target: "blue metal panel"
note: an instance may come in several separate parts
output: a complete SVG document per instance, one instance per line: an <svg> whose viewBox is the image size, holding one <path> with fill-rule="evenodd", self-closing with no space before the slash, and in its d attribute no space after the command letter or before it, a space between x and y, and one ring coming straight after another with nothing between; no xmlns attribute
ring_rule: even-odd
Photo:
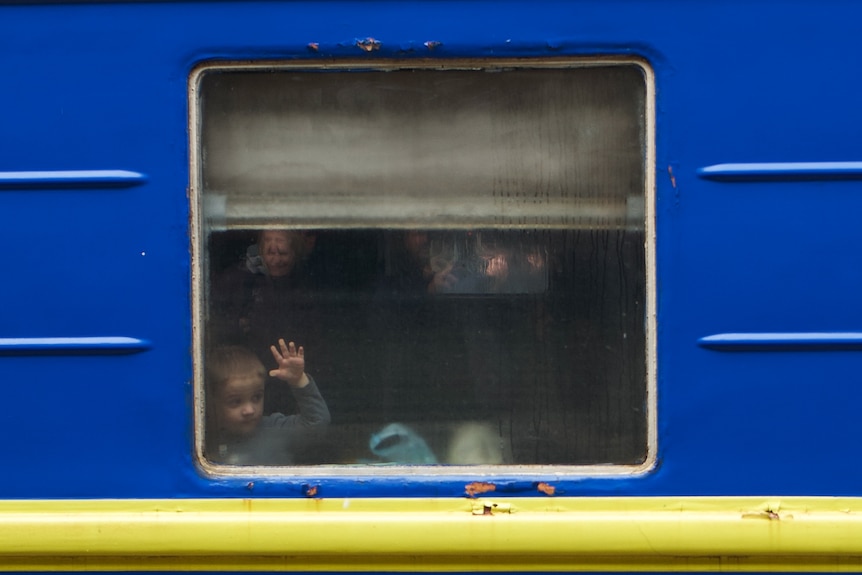
<svg viewBox="0 0 862 575"><path fill-rule="evenodd" d="M3 79L0 173L71 172L147 174L136 186L106 188L99 179L74 185L12 185L0 178L0 242L8 258L0 290L0 339L129 337L152 344L145 352L129 354L5 354L0 360L5 415L0 420L0 433L7 438L0 498L248 496L248 479L209 480L198 473L192 459L191 326L188 184L187 79L194 66L211 60L389 58L640 56L656 70L656 114L659 468L644 477L556 482L559 495L748 494L857 495L861 355L854 349L720 352L698 342L717 334L859 334L860 328L862 189L858 177L862 115L858 28L862 5L839 0L774 2L578 1L476 2L259 2L0 5L0 75ZM468 477L439 481L427 476L356 482L346 477L315 481L318 496L462 496ZM747 178L732 170L715 179L712 166L843 164L843 177ZM254 479L255 496L306 496L308 480ZM497 494L537 494L531 477L498 483Z"/></svg>

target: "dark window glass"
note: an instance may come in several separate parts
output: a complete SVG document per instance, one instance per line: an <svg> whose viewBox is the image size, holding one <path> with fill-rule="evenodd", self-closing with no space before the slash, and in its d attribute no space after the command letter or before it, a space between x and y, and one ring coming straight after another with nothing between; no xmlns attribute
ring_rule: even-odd
<svg viewBox="0 0 862 575"><path fill-rule="evenodd" d="M647 192L647 83L642 66L616 63L584 66L555 64L487 69L339 69L214 67L199 74L197 119L199 171L196 194L201 222L201 391L206 407L204 453L213 463L277 465L411 464L448 465L641 465L650 454L649 294ZM241 374L255 372L248 360L223 361L238 348L249 350L266 372L257 371L264 393L259 422L231 435L224 378L237 385ZM269 375L286 351L271 352L280 337L304 347L304 366L326 407L287 380ZM245 414L255 419L252 395Z"/></svg>

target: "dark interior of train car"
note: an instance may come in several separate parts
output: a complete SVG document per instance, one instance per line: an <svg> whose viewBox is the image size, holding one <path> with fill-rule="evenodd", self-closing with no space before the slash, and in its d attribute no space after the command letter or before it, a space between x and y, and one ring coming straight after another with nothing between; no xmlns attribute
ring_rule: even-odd
<svg viewBox="0 0 862 575"><path fill-rule="evenodd" d="M282 337L304 346L306 363L333 416L326 440L304 451L301 462L312 464L436 464L569 465L642 463L647 454L647 286L645 218L645 77L636 63L566 68L552 61L546 67L477 69L344 69L339 72L292 66L282 69L217 67L202 74L200 82L200 167L206 285L204 331L207 347L229 340L252 348L269 370L274 366L269 347ZM292 414L292 390L269 380L264 411Z"/></svg>
<svg viewBox="0 0 862 575"><path fill-rule="evenodd" d="M628 230L510 231L298 230L281 232L299 239L297 259L287 280L254 273L260 231L243 230L213 233L209 238L210 272L207 325L209 338L238 342L255 349L268 369L274 364L268 346L281 336L305 347L308 372L316 379L333 415L326 441L303 451L303 464L371 464L427 462L443 464L634 464L643 460L646 450L643 232ZM265 411L289 413L295 410L289 391L271 380L266 385ZM386 445L395 439L402 443L416 437L420 445Z"/></svg>

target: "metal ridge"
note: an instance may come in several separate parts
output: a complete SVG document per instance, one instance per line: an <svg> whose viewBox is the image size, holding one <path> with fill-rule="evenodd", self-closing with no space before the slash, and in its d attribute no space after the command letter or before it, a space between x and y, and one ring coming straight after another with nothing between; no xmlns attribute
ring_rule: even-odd
<svg viewBox="0 0 862 575"><path fill-rule="evenodd" d="M0 355L107 355L141 353L148 350L152 347L149 341L132 337L116 336L97 336L95 337L40 337L0 338Z"/></svg>
<svg viewBox="0 0 862 575"><path fill-rule="evenodd" d="M700 347L717 350L730 351L810 350L823 351L831 351L862 350L862 332L760 332L758 333L725 333L715 334L699 338L697 342Z"/></svg>
<svg viewBox="0 0 862 575"><path fill-rule="evenodd" d="M96 187L101 188L127 188L143 184L147 179L145 175L138 172L123 170L71 170L67 171L16 171L0 172L0 190L17 189L43 189Z"/></svg>
<svg viewBox="0 0 862 575"><path fill-rule="evenodd" d="M862 162L858 161L848 162L788 162L766 163L732 163L711 165L697 169L697 175L703 179L722 182L768 181L813 181L858 180L862 179Z"/></svg>

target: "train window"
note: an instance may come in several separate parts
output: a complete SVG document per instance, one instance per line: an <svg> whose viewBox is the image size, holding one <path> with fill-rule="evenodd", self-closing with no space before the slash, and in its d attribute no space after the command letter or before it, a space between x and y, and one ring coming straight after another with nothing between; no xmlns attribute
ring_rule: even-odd
<svg viewBox="0 0 862 575"><path fill-rule="evenodd" d="M436 473L457 472L464 466L491 466L500 471L542 466L587 473L648 468L654 449L654 381L651 213L651 83L649 69L637 61L604 61L383 63L379 64L223 64L203 66L191 78L193 171L192 204L200 232L196 233L199 447L203 460L227 472L242 465L289 466L292 474L346 468L358 472L397 472L401 465L426 465Z"/></svg>

